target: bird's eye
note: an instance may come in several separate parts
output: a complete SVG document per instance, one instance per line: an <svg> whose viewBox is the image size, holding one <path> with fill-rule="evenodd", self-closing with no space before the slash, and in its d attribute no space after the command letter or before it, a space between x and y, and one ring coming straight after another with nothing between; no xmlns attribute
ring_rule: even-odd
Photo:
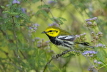
<svg viewBox="0 0 107 72"><path fill-rule="evenodd" d="M52 32L52 30L48 31L51 32Z"/></svg>

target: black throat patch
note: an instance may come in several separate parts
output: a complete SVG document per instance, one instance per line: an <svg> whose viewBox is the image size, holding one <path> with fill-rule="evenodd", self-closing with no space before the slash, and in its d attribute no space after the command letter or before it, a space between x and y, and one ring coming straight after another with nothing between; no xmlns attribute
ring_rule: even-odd
<svg viewBox="0 0 107 72"><path fill-rule="evenodd" d="M57 40L56 41L56 37L52 37L48 36L51 42L56 45L61 45L63 43L61 42Z"/></svg>

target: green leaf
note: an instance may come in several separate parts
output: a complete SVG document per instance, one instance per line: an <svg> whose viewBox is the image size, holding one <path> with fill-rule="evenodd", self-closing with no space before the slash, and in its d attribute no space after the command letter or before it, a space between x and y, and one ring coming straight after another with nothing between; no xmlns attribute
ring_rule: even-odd
<svg viewBox="0 0 107 72"><path fill-rule="evenodd" d="M8 11L4 11L1 13L11 13Z"/></svg>
<svg viewBox="0 0 107 72"><path fill-rule="evenodd" d="M59 19L64 20L62 21L67 21L65 18L59 17Z"/></svg>
<svg viewBox="0 0 107 72"><path fill-rule="evenodd" d="M0 6L1 8L5 8L5 6Z"/></svg>
<svg viewBox="0 0 107 72"><path fill-rule="evenodd" d="M32 0L33 3L40 1L41 0Z"/></svg>
<svg viewBox="0 0 107 72"><path fill-rule="evenodd" d="M98 51L97 55L98 59L105 63L106 59L106 52L103 50L99 51Z"/></svg>
<svg viewBox="0 0 107 72"><path fill-rule="evenodd" d="M42 10L38 10L36 13L36 15L42 14L47 17L49 17L48 13L46 11Z"/></svg>
<svg viewBox="0 0 107 72"><path fill-rule="evenodd" d="M50 8L50 5L42 5L38 6L39 9L44 8Z"/></svg>
<svg viewBox="0 0 107 72"><path fill-rule="evenodd" d="M4 11L1 13L6 13L12 15L18 15L20 13L16 12L14 12Z"/></svg>
<svg viewBox="0 0 107 72"><path fill-rule="evenodd" d="M57 20L59 24L63 24L64 23L62 22L67 20L61 17L60 17L58 18L57 19Z"/></svg>
<svg viewBox="0 0 107 72"><path fill-rule="evenodd" d="M35 15L39 15L41 12L42 11L38 10Z"/></svg>
<svg viewBox="0 0 107 72"><path fill-rule="evenodd" d="M10 12L10 15L18 15L20 13L14 12Z"/></svg>
<svg viewBox="0 0 107 72"><path fill-rule="evenodd" d="M47 17L49 17L49 16L46 11L42 10L41 9L41 13Z"/></svg>

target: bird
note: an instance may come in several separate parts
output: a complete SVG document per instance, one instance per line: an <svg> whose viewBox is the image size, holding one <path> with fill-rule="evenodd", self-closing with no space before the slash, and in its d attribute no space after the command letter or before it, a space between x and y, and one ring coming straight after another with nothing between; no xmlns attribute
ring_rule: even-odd
<svg viewBox="0 0 107 72"><path fill-rule="evenodd" d="M87 42L75 42L76 36L77 35L72 35L68 32L58 27L54 26L50 26L46 28L42 33L46 34L52 43L57 46L63 49L68 49L66 50L70 49L74 49L74 45L78 45L77 44L81 46L89 46L89 43Z"/></svg>

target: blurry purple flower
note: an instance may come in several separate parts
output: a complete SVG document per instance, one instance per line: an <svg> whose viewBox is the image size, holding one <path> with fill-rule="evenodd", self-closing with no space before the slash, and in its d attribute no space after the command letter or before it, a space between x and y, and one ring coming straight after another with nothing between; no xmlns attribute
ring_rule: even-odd
<svg viewBox="0 0 107 72"><path fill-rule="evenodd" d="M35 30L37 30L37 27L32 28Z"/></svg>
<svg viewBox="0 0 107 72"><path fill-rule="evenodd" d="M38 29L36 28L40 25L36 23L37 24L33 24L33 29L36 30Z"/></svg>
<svg viewBox="0 0 107 72"><path fill-rule="evenodd" d="M49 43L51 41L46 41L46 43Z"/></svg>
<svg viewBox="0 0 107 72"><path fill-rule="evenodd" d="M98 64L102 64L102 62L95 60L94 59L94 63Z"/></svg>
<svg viewBox="0 0 107 72"><path fill-rule="evenodd" d="M91 34L94 34L94 32L91 32Z"/></svg>
<svg viewBox="0 0 107 72"><path fill-rule="evenodd" d="M99 36L100 35L104 34L102 32L98 32Z"/></svg>
<svg viewBox="0 0 107 72"><path fill-rule="evenodd" d="M34 37L36 38L32 39L33 43L35 41L37 41L41 39L38 37Z"/></svg>
<svg viewBox="0 0 107 72"><path fill-rule="evenodd" d="M93 20L97 20L99 18L95 17L93 18L91 19Z"/></svg>
<svg viewBox="0 0 107 72"><path fill-rule="evenodd" d="M32 39L32 42L36 41L34 40L36 39Z"/></svg>
<svg viewBox="0 0 107 72"><path fill-rule="evenodd" d="M33 25L29 27L30 32L35 32L37 29L39 25L40 24L35 23L37 24L33 24Z"/></svg>
<svg viewBox="0 0 107 72"><path fill-rule="evenodd" d="M97 53L98 52L92 51L84 51L86 52L82 53L84 56L88 56L92 57L93 55Z"/></svg>
<svg viewBox="0 0 107 72"><path fill-rule="evenodd" d="M38 41L37 43L42 43L42 41Z"/></svg>
<svg viewBox="0 0 107 72"><path fill-rule="evenodd" d="M30 30L34 28L30 27L29 27Z"/></svg>
<svg viewBox="0 0 107 72"><path fill-rule="evenodd" d="M94 32L91 32L91 36L94 36Z"/></svg>
<svg viewBox="0 0 107 72"><path fill-rule="evenodd" d="M98 32L97 35L97 36L102 37L103 35L103 33L102 32Z"/></svg>
<svg viewBox="0 0 107 72"><path fill-rule="evenodd" d="M39 40L40 38L39 37L35 37L35 40Z"/></svg>
<svg viewBox="0 0 107 72"><path fill-rule="evenodd" d="M37 47L41 47L43 45L41 43L43 42L39 41L37 43Z"/></svg>
<svg viewBox="0 0 107 72"><path fill-rule="evenodd" d="M48 4L54 3L56 2L51 0L47 2L50 3Z"/></svg>
<svg viewBox="0 0 107 72"><path fill-rule="evenodd" d="M11 3L16 4L20 4L20 1L16 0L12 0L14 1Z"/></svg>
<svg viewBox="0 0 107 72"><path fill-rule="evenodd" d="M79 35L82 36L86 35L86 33L85 33L81 34Z"/></svg>
<svg viewBox="0 0 107 72"><path fill-rule="evenodd" d="M24 8L19 9L24 13L26 13L26 9ZM17 15L14 17L18 18L21 16Z"/></svg>
<svg viewBox="0 0 107 72"><path fill-rule="evenodd" d="M84 20L87 22L88 22L99 19L96 17L88 19Z"/></svg>
<svg viewBox="0 0 107 72"><path fill-rule="evenodd" d="M52 5L53 6L56 2L51 0L47 2L49 3L48 4Z"/></svg>
<svg viewBox="0 0 107 72"><path fill-rule="evenodd" d="M10 4L5 5L8 7L9 5Z"/></svg>
<svg viewBox="0 0 107 72"><path fill-rule="evenodd" d="M90 66L92 67L88 68L88 71L91 72L98 72L98 68L97 70L94 66Z"/></svg>
<svg viewBox="0 0 107 72"><path fill-rule="evenodd" d="M59 23L58 25L55 21L54 23L48 25L50 26L54 26L59 27Z"/></svg>
<svg viewBox="0 0 107 72"><path fill-rule="evenodd" d="M93 20L91 19L86 19L85 21L87 22Z"/></svg>
<svg viewBox="0 0 107 72"><path fill-rule="evenodd" d="M24 13L26 13L26 9L25 8L21 8L21 11Z"/></svg>
<svg viewBox="0 0 107 72"><path fill-rule="evenodd" d="M92 22L85 22L89 25L92 25Z"/></svg>
<svg viewBox="0 0 107 72"><path fill-rule="evenodd" d="M79 39L80 35L75 35L77 39L78 37Z"/></svg>
<svg viewBox="0 0 107 72"><path fill-rule="evenodd" d="M100 43L95 46L97 47L101 47L106 48L106 46Z"/></svg>
<svg viewBox="0 0 107 72"><path fill-rule="evenodd" d="M32 35L30 31L28 32L28 36L31 36Z"/></svg>
<svg viewBox="0 0 107 72"><path fill-rule="evenodd" d="M37 24L33 24L34 27L38 27L40 25L36 23Z"/></svg>
<svg viewBox="0 0 107 72"><path fill-rule="evenodd" d="M21 16L17 15L14 17L18 18Z"/></svg>

